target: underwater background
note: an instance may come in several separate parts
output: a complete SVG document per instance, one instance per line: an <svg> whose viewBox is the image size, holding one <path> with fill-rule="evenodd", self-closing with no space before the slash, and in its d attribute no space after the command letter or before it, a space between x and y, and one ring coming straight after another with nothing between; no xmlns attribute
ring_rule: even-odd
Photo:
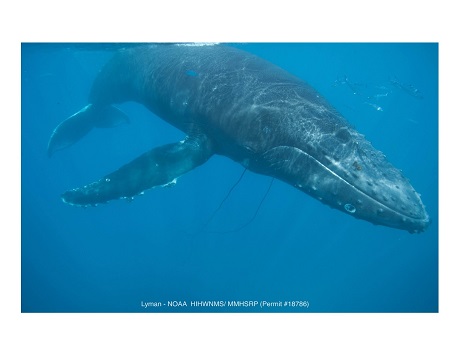
<svg viewBox="0 0 460 345"><path fill-rule="evenodd" d="M96 180L153 147L182 140L185 135L134 102L119 105L130 116L130 125L107 129L95 129L75 145L48 158L46 152L48 140L56 125L85 106L91 85L99 70L120 46L97 44L22 44L21 190L21 312L438 312L438 45L429 43L391 44L286 44L231 44L268 60L306 81L321 93L345 118L410 179L413 186L421 195L432 223L424 233L412 235L405 231L370 224L330 208L285 183L247 171L228 196L245 168L225 157L215 155L205 164L182 176L174 187L151 189L131 202L118 200L102 206L87 208L72 207L63 203L59 197L64 191ZM261 308L263 300L271 305Z"/></svg>

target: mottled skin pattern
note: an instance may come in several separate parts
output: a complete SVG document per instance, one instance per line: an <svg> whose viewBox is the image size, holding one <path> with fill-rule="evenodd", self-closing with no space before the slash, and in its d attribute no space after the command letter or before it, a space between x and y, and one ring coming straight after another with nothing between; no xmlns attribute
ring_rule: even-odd
<svg viewBox="0 0 460 345"><path fill-rule="evenodd" d="M97 77L90 93L89 102L98 108L127 101L135 101L145 105L151 111L187 134L191 138L199 138L193 147L184 151L201 157L189 162L188 168L171 173L179 175L203 163L214 153L227 156L255 172L272 176L288 183L334 208L374 223L416 232L423 231L430 222L419 196L404 176L387 161L385 157L348 124L345 119L314 90L303 81L274 65L246 52L223 45L201 46L179 45L145 45L121 51L106 65ZM88 196L92 193L90 204L107 201L108 197L94 196L92 184L84 187ZM87 204L72 198L72 194L82 192L82 188L67 192L67 203ZM130 175L128 163L126 169L117 173L119 184ZM140 188L134 188L109 197L130 196ZM150 181L143 184L141 190L165 183ZM156 158L149 159L155 166ZM183 156L177 156L179 164ZM98 195L104 193L97 189Z"/></svg>

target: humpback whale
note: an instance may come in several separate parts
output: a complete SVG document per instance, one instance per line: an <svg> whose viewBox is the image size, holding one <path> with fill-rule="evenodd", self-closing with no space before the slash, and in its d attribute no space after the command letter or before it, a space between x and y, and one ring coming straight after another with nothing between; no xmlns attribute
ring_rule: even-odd
<svg viewBox="0 0 460 345"><path fill-rule="evenodd" d="M48 146L48 155L72 145L88 133L93 127L108 127L129 121L128 117L114 105L129 101L139 102L156 115L185 133L184 140L154 148L111 173L87 185L66 191L61 197L63 201L71 205L88 206L104 203L114 199L131 198L151 188L175 183L177 178L205 162L213 155L224 155L254 172L270 176L287 183L329 206L357 218L376 224L418 233L424 231L431 222L419 195L401 172L397 169L359 133L314 89L304 81L262 58L228 45L158 44L146 44L118 50L94 79L87 105L58 125L52 133Z"/></svg>

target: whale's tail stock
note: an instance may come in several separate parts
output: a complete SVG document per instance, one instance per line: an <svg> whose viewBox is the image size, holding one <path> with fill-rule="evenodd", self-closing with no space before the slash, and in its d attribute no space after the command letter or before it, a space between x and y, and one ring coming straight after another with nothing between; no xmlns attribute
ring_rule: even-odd
<svg viewBox="0 0 460 345"><path fill-rule="evenodd" d="M113 106L109 106L97 107L91 104L89 104L76 113L72 115L58 125L54 130L50 138L47 151L48 153L48 157L51 157L55 152L71 146L83 137L94 127L103 128L113 127L125 123L129 123L129 120L126 114L119 109Z"/></svg>

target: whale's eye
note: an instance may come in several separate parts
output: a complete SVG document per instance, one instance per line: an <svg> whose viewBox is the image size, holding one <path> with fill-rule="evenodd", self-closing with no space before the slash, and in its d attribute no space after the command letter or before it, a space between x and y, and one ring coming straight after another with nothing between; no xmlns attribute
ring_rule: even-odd
<svg viewBox="0 0 460 345"><path fill-rule="evenodd" d="M350 213L355 213L356 211L356 207L354 205L350 204L349 205L348 203L344 205L345 210Z"/></svg>

